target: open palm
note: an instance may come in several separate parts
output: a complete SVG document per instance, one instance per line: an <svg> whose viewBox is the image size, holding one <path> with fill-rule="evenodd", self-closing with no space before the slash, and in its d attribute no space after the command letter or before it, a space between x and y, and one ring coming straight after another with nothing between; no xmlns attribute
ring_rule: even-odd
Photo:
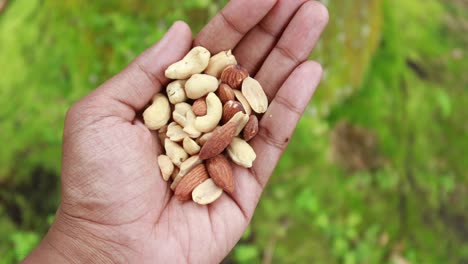
<svg viewBox="0 0 468 264"><path fill-rule="evenodd" d="M262 191L281 155L286 147L296 125L321 77L321 65L306 60L328 20L327 10L319 2L303 0L237 0L231 2L206 25L196 38L194 44L204 46L214 54L220 51L231 49L239 62L262 84L271 102L270 107L261 120L259 134L251 143L258 156L251 170L234 165L235 191L232 195L223 194L219 200L208 206L201 206L191 202L183 203L175 199L167 183L162 180L157 163L157 157L161 150L157 137L141 123L139 115L154 94L164 88L168 81L163 74L166 67L184 56L193 45L191 32L188 26L181 22L176 22L163 39L141 55L123 71L74 105L68 113L65 126L63 152L62 185L62 201L51 233L64 234L88 249L88 261L146 263L218 263L226 256L244 232L252 216ZM67 243L49 243L60 252L67 252ZM72 254L62 253L63 258L73 258Z"/></svg>

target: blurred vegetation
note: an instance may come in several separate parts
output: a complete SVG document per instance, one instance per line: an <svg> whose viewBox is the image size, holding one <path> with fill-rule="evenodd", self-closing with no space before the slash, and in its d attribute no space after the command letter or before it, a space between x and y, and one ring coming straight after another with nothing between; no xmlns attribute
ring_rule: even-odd
<svg viewBox="0 0 468 264"><path fill-rule="evenodd" d="M461 0L322 0L330 9L330 25L311 57L323 63L325 70L324 80L311 103L261 200L251 225L224 263L468 263L468 176L468 129L467 118L468 58L468 1ZM65 112L72 103L121 69L143 50L159 39L175 20L185 20L197 31L226 1L203 0L155 1L131 0L127 1L33 0L11 0L0 13L0 132L2 143L0 154L0 263L14 263L20 260L38 243L52 221L59 201L59 180L61 153L61 134Z"/></svg>

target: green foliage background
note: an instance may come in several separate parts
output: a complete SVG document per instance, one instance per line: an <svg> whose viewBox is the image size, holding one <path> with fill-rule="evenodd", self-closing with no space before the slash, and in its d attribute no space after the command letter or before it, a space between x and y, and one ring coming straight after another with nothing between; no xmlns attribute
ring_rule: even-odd
<svg viewBox="0 0 468 264"><path fill-rule="evenodd" d="M240 242L227 258L226 263L468 263L468 257L468 176L468 127L467 118L468 58L468 1L462 0L322 0L330 9L330 24L311 57L325 65L324 80L300 123L288 149L265 192L250 226ZM149 1L11 0L0 14L0 136L2 143L0 151L0 263L14 263L19 261L38 243L52 221L59 201L59 180L61 149L61 136L65 112L72 103L121 69L142 51L160 38L175 20L185 20L197 31L226 1L205 0Z"/></svg>

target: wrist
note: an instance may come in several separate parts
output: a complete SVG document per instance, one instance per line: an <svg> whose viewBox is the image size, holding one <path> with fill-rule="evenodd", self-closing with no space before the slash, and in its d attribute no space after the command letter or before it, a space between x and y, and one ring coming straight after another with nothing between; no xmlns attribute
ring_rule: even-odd
<svg viewBox="0 0 468 264"><path fill-rule="evenodd" d="M107 241L98 235L100 233L83 223L70 219L71 217L65 215L59 210L53 224L46 235L37 247L33 251L23 262L27 264L32 263L115 263L122 262L117 259L122 257L119 248L113 247Z"/></svg>

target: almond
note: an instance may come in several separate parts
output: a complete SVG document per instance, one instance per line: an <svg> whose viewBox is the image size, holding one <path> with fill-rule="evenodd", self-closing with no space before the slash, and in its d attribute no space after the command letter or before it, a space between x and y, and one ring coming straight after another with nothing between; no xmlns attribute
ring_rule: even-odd
<svg viewBox="0 0 468 264"><path fill-rule="evenodd" d="M207 106L205 100L205 96L194 101L193 106L192 104L192 109L193 113L197 116L203 116L207 114Z"/></svg>
<svg viewBox="0 0 468 264"><path fill-rule="evenodd" d="M236 124L230 122L215 130L205 143L201 149L199 155L200 159L205 160L213 157L223 152L226 147L230 144L235 135L236 129Z"/></svg>
<svg viewBox="0 0 468 264"><path fill-rule="evenodd" d="M250 140L257 135L257 134L259 130L258 124L258 120L256 116L255 115L251 115L249 118L249 120L245 126L243 132L243 137L245 141L249 141Z"/></svg>
<svg viewBox="0 0 468 264"><path fill-rule="evenodd" d="M222 194L223 193L223 189L219 188L214 182L212 179L207 179L202 183L195 188L192 193L192 197L193 201L201 205L206 205L212 203L218 199Z"/></svg>
<svg viewBox="0 0 468 264"><path fill-rule="evenodd" d="M178 200L182 201L186 201L190 200L192 191L198 186L202 183L209 178L206 168L203 164L200 164L195 167L181 179L175 190L175 196Z"/></svg>
<svg viewBox="0 0 468 264"><path fill-rule="evenodd" d="M234 190L234 182L232 168L228 160L221 154L220 154L206 161L206 168L210 177L212 178L215 184L227 192L231 194Z"/></svg>
<svg viewBox="0 0 468 264"><path fill-rule="evenodd" d="M171 190L175 190L175 189L183 177L195 167L203 162L200 160L198 155L196 155L189 158L183 162L181 163L180 168L177 172L177 174L173 177L173 181L171 185L170 186Z"/></svg>
<svg viewBox="0 0 468 264"><path fill-rule="evenodd" d="M222 83L221 83L216 93L219 98L223 104L224 104L230 100L234 100L235 99L235 95L233 90L228 84Z"/></svg>
<svg viewBox="0 0 468 264"><path fill-rule="evenodd" d="M196 143L200 146L203 146L211 135L213 134L213 131L219 128L219 126L216 128L211 132L206 133L201 136L200 137L196 139Z"/></svg>
<svg viewBox="0 0 468 264"><path fill-rule="evenodd" d="M248 71L246 69L239 65L230 65L223 70L220 77L222 82L227 84L233 89L240 89L242 83L249 75Z"/></svg>
<svg viewBox="0 0 468 264"><path fill-rule="evenodd" d="M242 131L249 120L249 116L246 114L242 112L238 112L230 119L229 123L233 123L236 124L236 129L235 136L238 136L240 133Z"/></svg>
<svg viewBox="0 0 468 264"><path fill-rule="evenodd" d="M241 103L236 101L231 100L224 104L223 110L222 121L224 123L230 122L229 121L234 115L239 112L243 112L245 113L244 109Z"/></svg>

